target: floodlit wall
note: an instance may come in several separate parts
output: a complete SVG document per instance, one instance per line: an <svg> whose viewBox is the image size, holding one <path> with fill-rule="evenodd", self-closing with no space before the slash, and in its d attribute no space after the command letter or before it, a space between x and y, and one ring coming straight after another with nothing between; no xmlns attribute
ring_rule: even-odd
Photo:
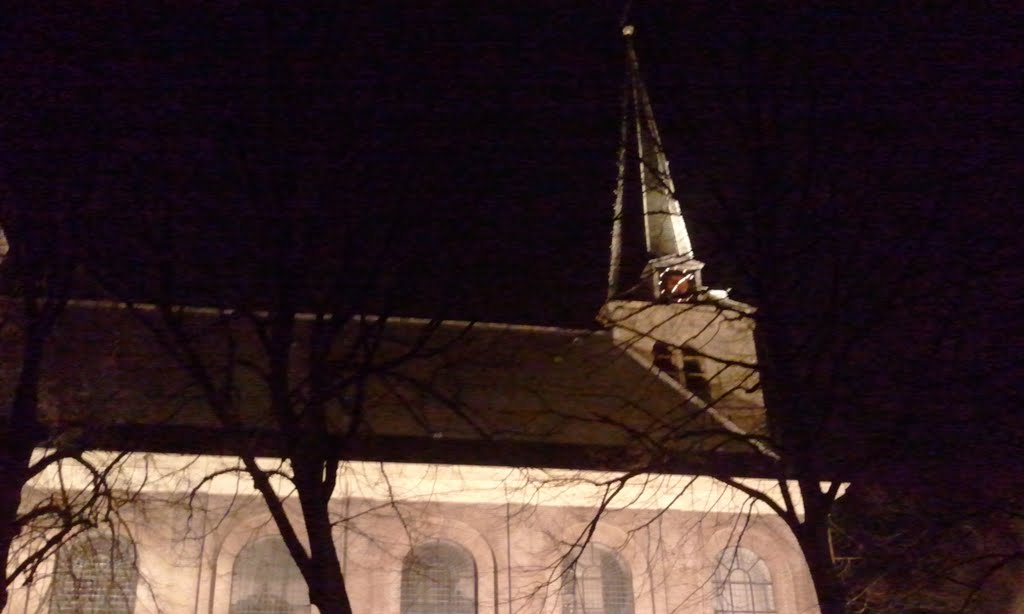
<svg viewBox="0 0 1024 614"><path fill-rule="evenodd" d="M609 301L602 309L600 318L612 331L614 343L639 361L654 364L654 345L659 342L674 347L684 347L692 351L710 385L710 395L715 412L726 418L747 433L761 432L765 427L764 402L760 392L758 374L755 368L757 357L754 336L754 308L725 298L714 302L698 303L653 303L642 301Z"/></svg>
<svg viewBox="0 0 1024 614"><path fill-rule="evenodd" d="M562 612L562 575L566 554L585 539L615 554L628 572L635 614L682 612L713 614L717 588L712 579L718 554L738 542L758 555L770 570L776 609L779 613L815 612L812 587L797 546L781 522L742 494L708 479L683 476L636 476L610 500L608 484L616 485L620 474L488 467L365 463L345 463L331 508L339 521L334 540L340 554L355 612L362 614L400 614L403 563L414 545L437 542L455 545L471 556L476 570L475 597L480 614ZM136 587L135 612L229 614L236 558L249 543L278 533L246 477L226 472L207 482L203 478L237 465L236 458L141 455L130 457L117 473L120 488L135 495L134 503L122 509L123 533L135 542L140 580ZM46 612L52 603L52 561L29 587L15 587L8 612ZM34 482L27 500L53 493L55 471ZM298 507L285 481L277 485L291 516L298 523ZM591 524L601 503L608 507L590 534ZM66 484L76 478L73 469L62 476Z"/></svg>
<svg viewBox="0 0 1024 614"><path fill-rule="evenodd" d="M690 347L697 351L706 364L705 370L715 376L716 384L721 391L734 390L739 394L754 385L756 374L748 365L756 365L757 358L753 335L754 323L751 307L736 302L724 300L716 303L672 303L664 304L635 301L611 301L602 308L601 319L610 325L617 345L650 354L656 341ZM759 393L744 394L743 399L754 405L763 406Z"/></svg>

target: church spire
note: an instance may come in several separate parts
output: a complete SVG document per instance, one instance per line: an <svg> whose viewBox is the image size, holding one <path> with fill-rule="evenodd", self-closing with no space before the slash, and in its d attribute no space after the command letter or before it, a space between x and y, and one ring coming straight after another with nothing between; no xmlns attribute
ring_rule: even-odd
<svg viewBox="0 0 1024 614"><path fill-rule="evenodd" d="M623 112L609 274L609 298L634 298L644 300L689 300L701 290L700 270L704 264L695 259L672 179L647 92L640 75L638 60L632 41L633 27L628 25L623 28L626 48L627 71L623 100Z"/></svg>

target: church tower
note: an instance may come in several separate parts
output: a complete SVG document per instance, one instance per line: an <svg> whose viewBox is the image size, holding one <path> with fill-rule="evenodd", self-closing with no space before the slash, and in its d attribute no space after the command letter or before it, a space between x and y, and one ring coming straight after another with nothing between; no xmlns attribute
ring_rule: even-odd
<svg viewBox="0 0 1024 614"><path fill-rule="evenodd" d="M618 176L614 209L609 276L609 299L632 298L670 302L695 300L704 291L700 275L703 263L696 259L679 203L675 196L675 188L648 94L640 74L638 59L633 44L633 26L623 28L626 50L626 76L623 95L623 109L618 160Z"/></svg>
<svg viewBox="0 0 1024 614"><path fill-rule="evenodd" d="M700 279L704 263L696 259L647 91L642 79L633 42L634 28L628 25L623 29L626 55L626 73L611 243L608 298L597 319L612 331L614 341L629 354L683 389L694 403L711 407L727 421L748 431L763 428L763 403L757 386L756 356L753 334L755 308L728 298L726 291L706 288Z"/></svg>

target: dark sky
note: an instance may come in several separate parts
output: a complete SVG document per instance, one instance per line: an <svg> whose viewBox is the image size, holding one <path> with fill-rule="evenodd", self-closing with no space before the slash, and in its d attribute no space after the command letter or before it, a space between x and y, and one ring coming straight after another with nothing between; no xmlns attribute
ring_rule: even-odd
<svg viewBox="0 0 1024 614"><path fill-rule="evenodd" d="M277 9L271 16L246 3L77 3L60 8L28 2L5 13L0 70L0 213L11 242L29 237L41 252L73 244L142 299L170 280L182 303L263 304L281 268L303 301L314 300L328 279L370 311L590 328L604 297L624 66L619 2L551 3L543 7L433 2ZM808 381L828 381L830 398L850 423L902 434L892 454L953 463L943 473L986 471L1021 457L1019 339L1022 302L1019 177L1021 39L1006 15L959 11L806 10L756 14L711 3L632 3L637 49L698 256L707 263L704 280L754 303L789 335ZM38 213L19 235L11 225L14 211ZM974 469L955 461L969 443L976 453ZM853 358L829 373L837 352L853 347Z"/></svg>
<svg viewBox="0 0 1024 614"><path fill-rule="evenodd" d="M340 249L340 260L367 253L391 263L389 275L412 277L407 303L436 304L439 293L452 297L451 316L588 326L604 295L623 65L620 25L622 5L616 2L529 7L432 2L321 11L305 5L268 16L256 7L231 3L147 7L85 2L63 10L26 6L8 15L3 70L6 184L27 206L44 209L73 195L110 204L95 223L111 254L139 253L162 242L205 281L191 281L208 289L236 276L231 259L249 260L273 241L262 222L286 211L307 211L321 235L311 253ZM751 296L751 267L729 239L790 244L789 236L813 231L850 246L854 275L875 258L897 259L906 234L930 244L926 258L942 258L934 243L957 236L973 249L1005 240L1009 177L1016 163L1010 152L1021 49L995 15L844 12L751 15L699 3L632 3L641 61L700 256L709 262L706 280ZM822 162L812 183L823 190L832 176L840 186L856 185L838 210L764 232L753 214L741 212L738 224L724 216L712 192L755 201L756 154L790 184L781 199L800 189L806 133L816 129ZM765 128L755 140L748 110L757 103ZM178 232L161 237L160 215L175 217ZM921 226L937 226L936 235L922 237ZM820 228L847 220L835 233Z"/></svg>

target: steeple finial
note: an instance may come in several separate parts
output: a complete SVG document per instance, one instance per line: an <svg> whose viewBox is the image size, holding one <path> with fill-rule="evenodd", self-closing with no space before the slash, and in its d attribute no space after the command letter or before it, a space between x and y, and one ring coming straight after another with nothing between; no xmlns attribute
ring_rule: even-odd
<svg viewBox="0 0 1024 614"><path fill-rule="evenodd" d="M640 75L638 59L633 44L634 26L627 24L622 30L626 46L627 74L624 88L618 180L615 203L609 277L609 298L628 297L647 300L687 300L701 288L700 271L703 264L695 259L672 179L647 92ZM641 246L641 231L643 236L643 256L635 257ZM642 217L642 224L629 222L637 217ZM632 249L633 258L624 252Z"/></svg>

